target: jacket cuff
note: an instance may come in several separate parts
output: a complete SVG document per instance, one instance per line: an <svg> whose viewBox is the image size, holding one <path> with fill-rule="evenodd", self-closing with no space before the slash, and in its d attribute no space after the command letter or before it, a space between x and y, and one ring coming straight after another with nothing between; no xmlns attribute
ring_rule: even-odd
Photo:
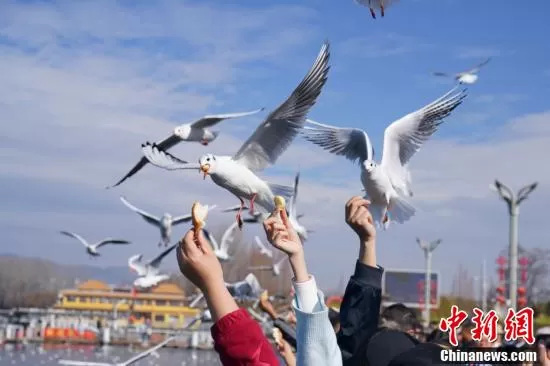
<svg viewBox="0 0 550 366"><path fill-rule="evenodd" d="M212 326L211 331L213 338L222 335L232 329L236 324L253 321L245 308L240 308L226 315L220 319Z"/></svg>
<svg viewBox="0 0 550 366"><path fill-rule="evenodd" d="M381 289L382 274L384 270L382 266L372 267L364 264L357 260L354 274L352 277L354 280L362 283L376 288Z"/></svg>
<svg viewBox="0 0 550 366"><path fill-rule="evenodd" d="M316 282L314 277L310 275L308 280L304 282L296 282L293 278L292 283L295 290L295 297L296 307L302 311L307 313L311 313L314 309L318 302L318 298Z"/></svg>

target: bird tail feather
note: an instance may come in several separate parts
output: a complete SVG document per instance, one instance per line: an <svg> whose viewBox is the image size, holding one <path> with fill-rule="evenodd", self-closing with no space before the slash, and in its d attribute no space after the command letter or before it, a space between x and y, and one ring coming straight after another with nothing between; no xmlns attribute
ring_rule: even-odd
<svg viewBox="0 0 550 366"><path fill-rule="evenodd" d="M294 193L294 187L277 184L272 183L268 183L269 188L270 188L274 195L278 195L282 196L286 199L290 199Z"/></svg>
<svg viewBox="0 0 550 366"><path fill-rule="evenodd" d="M403 223L408 220L415 215L416 210L405 198L398 196L391 198L389 216L391 221L395 221L399 223Z"/></svg>

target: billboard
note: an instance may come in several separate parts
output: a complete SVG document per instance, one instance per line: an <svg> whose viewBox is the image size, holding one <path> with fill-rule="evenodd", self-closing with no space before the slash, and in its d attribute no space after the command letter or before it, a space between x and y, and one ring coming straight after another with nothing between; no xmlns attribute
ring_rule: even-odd
<svg viewBox="0 0 550 366"><path fill-rule="evenodd" d="M395 303L402 303L408 307L413 308L420 308L424 306L424 293L425 271L421 270L388 270L386 269L383 274L382 279L383 306L388 306ZM431 272L431 308L438 308L440 303L440 277L438 272Z"/></svg>

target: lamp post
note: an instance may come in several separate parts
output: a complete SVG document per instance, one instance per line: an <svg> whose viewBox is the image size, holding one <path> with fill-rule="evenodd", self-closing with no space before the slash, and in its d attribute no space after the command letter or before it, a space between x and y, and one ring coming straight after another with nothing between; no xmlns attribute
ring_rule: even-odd
<svg viewBox="0 0 550 366"><path fill-rule="evenodd" d="M515 311L517 307L518 267L518 224L519 206L537 186L537 182L533 183L522 188L518 191L517 195L508 187L496 179L493 185L491 185L491 189L497 192L502 199L506 202L508 209L510 218L509 231L509 244L508 267L508 274L509 278L508 285L508 294L511 308Z"/></svg>
<svg viewBox="0 0 550 366"><path fill-rule="evenodd" d="M430 323L431 292L431 263L432 253L435 249L442 241L441 238L435 241L429 242L416 238L417 242L420 248L424 251L425 259L425 269L424 302L425 303L424 314L425 327L427 328Z"/></svg>

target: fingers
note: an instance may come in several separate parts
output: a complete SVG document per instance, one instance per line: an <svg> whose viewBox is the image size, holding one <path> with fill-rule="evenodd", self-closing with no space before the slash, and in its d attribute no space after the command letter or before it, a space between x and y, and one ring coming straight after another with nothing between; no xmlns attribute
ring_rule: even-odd
<svg viewBox="0 0 550 366"><path fill-rule="evenodd" d="M188 231L188 232L184 237L180 245L182 248L183 253L185 257L184 258L186 259L193 258L200 254L202 251L197 244L195 236L194 228Z"/></svg>
<svg viewBox="0 0 550 366"><path fill-rule="evenodd" d="M196 242L200 243L199 244L199 249L205 254L209 254L212 252L210 244L204 235L204 231L202 230L200 230L198 235L196 238Z"/></svg>
<svg viewBox="0 0 550 366"><path fill-rule="evenodd" d="M280 210L280 217L283 224L286 228L290 228L291 226L288 219L287 213L285 209L281 209L283 210Z"/></svg>
<svg viewBox="0 0 550 366"><path fill-rule="evenodd" d="M349 224L350 223L353 217L358 217L357 213L360 208L362 208L366 209L370 203L371 202L359 196L353 196L346 204L346 220Z"/></svg>

